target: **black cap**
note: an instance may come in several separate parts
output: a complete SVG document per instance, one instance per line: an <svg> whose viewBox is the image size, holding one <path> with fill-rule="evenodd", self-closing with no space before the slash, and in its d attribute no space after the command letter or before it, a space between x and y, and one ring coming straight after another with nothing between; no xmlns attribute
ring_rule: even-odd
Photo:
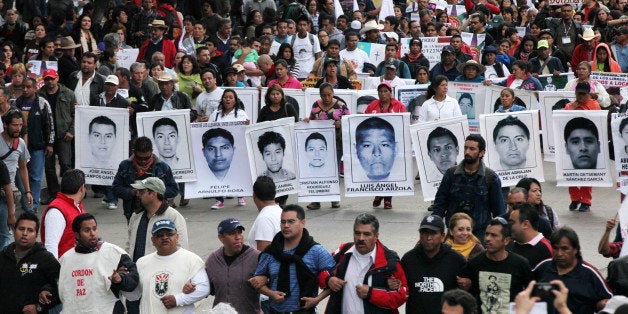
<svg viewBox="0 0 628 314"><path fill-rule="evenodd" d="M581 82L577 84L575 89L575 93L587 93L587 94L591 92L591 89L589 83L585 82Z"/></svg>
<svg viewBox="0 0 628 314"><path fill-rule="evenodd" d="M455 51L453 47L454 46L448 45L444 47L443 46L442 53L448 53L455 54Z"/></svg>
<svg viewBox="0 0 628 314"><path fill-rule="evenodd" d="M438 216L434 215L429 215L425 217L424 217L420 225L419 230L419 231L423 229L427 229L440 232L444 232L445 228L445 225L442 218Z"/></svg>

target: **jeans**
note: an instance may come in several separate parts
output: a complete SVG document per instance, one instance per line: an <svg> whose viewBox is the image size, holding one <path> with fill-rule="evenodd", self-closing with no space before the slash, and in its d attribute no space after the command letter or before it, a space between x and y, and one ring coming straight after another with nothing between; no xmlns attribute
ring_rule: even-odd
<svg viewBox="0 0 628 314"><path fill-rule="evenodd" d="M45 172L48 191L49 198L54 198L60 189L59 182L59 178L63 176L69 169L72 169L72 141L65 141L62 139L56 139L54 149L54 154L49 157L46 157L45 162ZM56 155L58 157L60 168L59 176L57 176L56 167Z"/></svg>
<svg viewBox="0 0 628 314"><path fill-rule="evenodd" d="M8 211L8 207L5 200L0 200L0 250L3 249L12 242L12 236L11 231L7 225Z"/></svg>
<svg viewBox="0 0 628 314"><path fill-rule="evenodd" d="M114 196L112 188L112 186L96 185L92 185L92 188L95 193L98 192L104 194L104 196L103 201L107 203L112 203L117 205L118 203L118 198Z"/></svg>
<svg viewBox="0 0 628 314"><path fill-rule="evenodd" d="M37 150L30 152L31 158L28 163L28 171L31 194L33 198L33 204L28 210L32 212L36 212L38 208L42 185L42 181L44 169L45 159L45 150Z"/></svg>

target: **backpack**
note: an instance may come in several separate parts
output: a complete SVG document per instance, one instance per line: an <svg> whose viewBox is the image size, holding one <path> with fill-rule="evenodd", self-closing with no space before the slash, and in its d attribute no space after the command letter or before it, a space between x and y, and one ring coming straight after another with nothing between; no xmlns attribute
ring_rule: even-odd
<svg viewBox="0 0 628 314"><path fill-rule="evenodd" d="M19 143L19 138L14 138L13 141L12 145L7 153L0 157L0 161L2 161L5 159L15 151L17 150Z"/></svg>
<svg viewBox="0 0 628 314"><path fill-rule="evenodd" d="M313 48L315 43L314 39L314 35L312 33L308 33L308 38ZM291 37L291 41L290 44L293 49L294 49L294 44L298 35L299 34L296 34Z"/></svg>

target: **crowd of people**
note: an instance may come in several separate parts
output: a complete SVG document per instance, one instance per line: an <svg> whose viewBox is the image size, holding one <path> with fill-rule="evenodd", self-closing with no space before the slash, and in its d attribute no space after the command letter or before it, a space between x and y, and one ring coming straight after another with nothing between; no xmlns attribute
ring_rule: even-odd
<svg viewBox="0 0 628 314"><path fill-rule="evenodd" d="M618 303L608 301L615 294L625 294L621 262L609 268L608 284L581 256L577 232L560 224L555 212L543 202L540 181L524 178L511 190L502 189L499 177L481 161L487 145L481 136L471 135L464 141L464 160L454 167L438 169L443 177L430 215L421 221L417 246L401 257L379 241L379 222L373 214L359 214L353 226L354 243L341 245L333 254L315 242L305 227L305 211L298 205L287 205L287 195L276 198L272 171L254 181L253 201L260 212L244 243L244 226L234 217L219 223L217 236L223 245L204 262L188 249L186 221L176 209L174 198L180 194L179 207L189 204L166 159L156 158L150 138L137 136L136 113L191 108L191 122L251 121L236 93L239 87L267 87L256 123L290 117L299 120L333 120L336 130L338 163L342 156L341 116L352 114L343 100L334 96L334 89L353 89L358 76L376 76L378 97L358 110L367 113L404 113L408 108L393 96L393 89L410 81L429 86L423 105L411 114L413 121L424 122L465 115L474 119L473 98L447 96L449 82L470 82L504 86L494 112L516 112L531 107L516 102L514 90L543 90L539 77L574 71L576 76L563 87L577 95L564 109L625 111L618 89L608 88L591 78L591 72L628 73L628 10L625 0L584 0L579 4L550 5L547 0L516 3L510 0L394 0L391 16L381 16L383 1L363 0L354 1L220 0L0 1L0 111L5 145L0 145L0 247L4 248L0 257L0 310L9 312L81 312L94 307L106 312L155 313L178 307L182 312L193 313L193 304L212 293L216 303L230 303L239 313L313 313L317 303L329 296L327 313L391 313L404 304L408 313L466 313L507 311L509 302L517 301L517 310L529 311L537 299L534 281L553 284L550 299L543 299L558 313L590 313ZM120 198L128 225L128 244L124 249L99 239L96 219L82 207L87 191L84 172L74 169L75 106L97 106L129 109L132 156L122 162L111 186L90 186L107 209L116 209ZM321 96L301 118L298 105L288 102L283 89L304 89L304 80L315 80ZM570 211L591 211L592 187L570 187ZM599 245L599 253L617 258L623 243L620 235L608 243L617 221L610 219ZM443 48L437 63L431 64L422 50L424 38L446 36L450 44ZM357 43L385 44L385 59L374 65ZM117 55L135 47L139 56L128 68L119 65ZM392 197L380 194L373 199L373 206L392 210ZM218 196L211 209L223 208L225 200ZM409 51L401 55L401 43L408 38ZM462 33L473 33L472 43L464 43ZM477 35L484 37L483 50L477 51ZM320 202L311 202L307 209L320 209ZM458 4L465 6L465 14L455 13ZM39 205L47 206L38 220ZM25 212L16 218L16 206ZM237 204L247 205L244 194ZM108 141L104 134L93 141Z"/></svg>

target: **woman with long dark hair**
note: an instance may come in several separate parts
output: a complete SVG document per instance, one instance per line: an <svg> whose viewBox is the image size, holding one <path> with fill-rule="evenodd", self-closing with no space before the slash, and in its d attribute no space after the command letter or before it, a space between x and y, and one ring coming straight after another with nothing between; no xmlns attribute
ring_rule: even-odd
<svg viewBox="0 0 628 314"><path fill-rule="evenodd" d="M554 212L552 208L544 203L542 199L542 191L540 182L537 179L528 177L520 180L516 185L516 187L520 187L526 189L528 192L528 197L527 202L533 206L538 212L540 217L542 217L548 220L552 231L556 230L560 227L560 223L558 217Z"/></svg>
<svg viewBox="0 0 628 314"><path fill-rule="evenodd" d="M93 23L92 19L87 13L83 13L77 20L76 24L74 24L73 34L72 37L81 46L77 50L76 57L79 61L84 52L92 52L97 54L101 53L100 52L97 47L98 39L98 34L92 31L93 27L92 28Z"/></svg>
<svg viewBox="0 0 628 314"><path fill-rule="evenodd" d="M427 91L426 96L427 99L420 108L418 122L425 122L439 120L452 117L457 117L462 115L458 102L455 98L447 95L448 87L448 80L446 76L442 75L439 75L432 79Z"/></svg>
<svg viewBox="0 0 628 314"><path fill-rule="evenodd" d="M281 59L285 60L287 62L290 76L294 77L298 76L300 72L300 68L298 64L295 59L294 50L290 43L284 43L280 45L274 61Z"/></svg>

